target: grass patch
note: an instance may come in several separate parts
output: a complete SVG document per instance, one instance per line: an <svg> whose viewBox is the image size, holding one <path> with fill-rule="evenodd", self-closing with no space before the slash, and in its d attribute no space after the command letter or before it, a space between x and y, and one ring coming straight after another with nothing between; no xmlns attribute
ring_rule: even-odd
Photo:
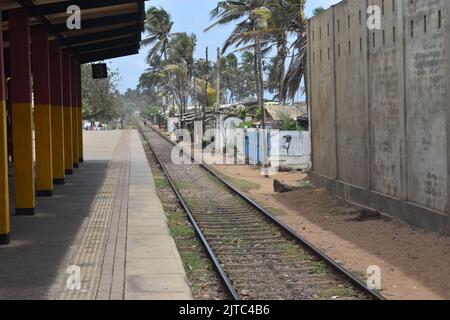
<svg viewBox="0 0 450 320"><path fill-rule="evenodd" d="M155 175L154 179L155 185L158 190L160 190L165 189L169 187L169 183L167 179L163 177L156 177Z"/></svg>
<svg viewBox="0 0 450 320"><path fill-rule="evenodd" d="M318 263L317 261L316 267L315 265L316 271L319 274L323 274L327 273L328 269L327 271L327 266L323 261L319 261Z"/></svg>
<svg viewBox="0 0 450 320"><path fill-rule="evenodd" d="M306 256L304 251L302 250L296 245L292 243L284 243L279 245L280 250L284 251L287 255L291 256L295 256L300 261L306 260L305 259Z"/></svg>
<svg viewBox="0 0 450 320"><path fill-rule="evenodd" d="M260 189L261 186L259 184L249 181L233 177L228 178L228 179L233 186L244 192L248 192L252 190L256 190Z"/></svg>
<svg viewBox="0 0 450 320"><path fill-rule="evenodd" d="M180 190L188 189L190 187L189 184L188 184L184 182L179 181L175 181L174 183L177 189Z"/></svg>
<svg viewBox="0 0 450 320"><path fill-rule="evenodd" d="M188 278L192 277L194 273L205 271L208 269L208 261L201 255L197 252L181 251L180 253Z"/></svg>
<svg viewBox="0 0 450 320"><path fill-rule="evenodd" d="M184 213L180 212L171 212L167 210L166 211L166 215L167 213L169 223L169 227L171 231L172 236L175 238L184 238L195 237L195 233L194 228L190 225L186 223L186 217Z"/></svg>

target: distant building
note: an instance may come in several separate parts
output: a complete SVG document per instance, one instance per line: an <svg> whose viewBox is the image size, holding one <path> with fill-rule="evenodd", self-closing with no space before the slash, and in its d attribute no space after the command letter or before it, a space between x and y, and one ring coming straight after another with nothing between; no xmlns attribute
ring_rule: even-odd
<svg viewBox="0 0 450 320"><path fill-rule="evenodd" d="M300 103L293 105L286 105L274 104L270 103L265 105L266 113L266 124L272 124L272 128L278 128L282 126L285 120L296 120L300 126L307 130L309 129L308 120L308 109L306 103Z"/></svg>

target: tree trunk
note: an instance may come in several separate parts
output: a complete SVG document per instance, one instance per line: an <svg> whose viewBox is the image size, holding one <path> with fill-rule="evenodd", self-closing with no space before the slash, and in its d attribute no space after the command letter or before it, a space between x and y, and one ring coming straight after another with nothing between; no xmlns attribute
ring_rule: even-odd
<svg viewBox="0 0 450 320"><path fill-rule="evenodd" d="M168 77L169 85L171 89L173 96L174 102L176 99L176 92L175 87L173 83L171 72L168 72ZM163 52L165 62L167 62L167 53L165 50L164 53ZM180 99L177 102L178 105L181 105L181 97L177 97Z"/></svg>

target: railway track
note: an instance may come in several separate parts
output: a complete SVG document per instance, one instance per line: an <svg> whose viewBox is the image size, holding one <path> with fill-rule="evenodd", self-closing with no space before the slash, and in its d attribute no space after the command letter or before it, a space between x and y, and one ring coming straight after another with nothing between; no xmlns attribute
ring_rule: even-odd
<svg viewBox="0 0 450 320"><path fill-rule="evenodd" d="M231 299L267 300L356 299L384 299L380 294L367 288L364 283L279 221L268 212L236 189L212 169L207 166L196 164L172 164L171 153L174 145L164 136L155 129L140 124L141 132L168 179L174 191L188 216L210 257Z"/></svg>

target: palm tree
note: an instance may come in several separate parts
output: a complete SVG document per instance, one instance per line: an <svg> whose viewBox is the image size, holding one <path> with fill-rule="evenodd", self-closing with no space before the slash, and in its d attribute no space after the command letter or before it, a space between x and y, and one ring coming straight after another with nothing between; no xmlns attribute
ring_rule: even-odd
<svg viewBox="0 0 450 320"><path fill-rule="evenodd" d="M184 32L182 33L177 33L172 35L170 40L168 53L169 53L170 68L174 71L178 81L177 82L179 87L178 91L180 96L180 110L183 114L186 112L191 80L192 78L192 72L194 64L194 52L197 40L195 34L188 35L188 34Z"/></svg>
<svg viewBox="0 0 450 320"><path fill-rule="evenodd" d="M287 27L287 31L295 35L295 39L291 45L292 57L284 79L283 87L285 91L283 96L289 99L294 99L296 94L299 90L306 66L307 35L306 19L304 14L305 0L284 0L287 4L287 17L286 21L288 21Z"/></svg>
<svg viewBox="0 0 450 320"><path fill-rule="evenodd" d="M158 8L153 6L148 9L144 26L145 31L148 33L148 37L142 41L143 46L153 46L148 55L147 60L148 61L152 60L156 55L163 56L167 60L167 51L170 39L170 36L173 25L173 21L167 11L162 8Z"/></svg>
<svg viewBox="0 0 450 320"><path fill-rule="evenodd" d="M306 20L304 14L304 10L305 0L284 0L282 1L272 1L268 7L272 13L269 25L268 32L277 48L277 53L272 60L272 67L269 76L269 82L268 87L271 92L276 92L276 97L284 103L288 99L293 99L298 91L304 72L305 64L306 42ZM291 52L291 60L287 72L285 69L286 60ZM293 35L295 39L292 44L288 47L288 38Z"/></svg>
<svg viewBox="0 0 450 320"><path fill-rule="evenodd" d="M304 74L306 46L306 21L304 13L305 0L242 0L238 1L221 1L211 13L212 18L218 19L207 30L217 25L226 24L237 21L236 27L224 45L224 50L233 45L239 47L254 42L255 54L255 72L258 76L257 91L263 92L262 71L262 56L271 50L272 46L276 46L277 54L273 57L268 80L268 90L276 93L276 97L281 101L288 99L293 99L300 86L301 80ZM295 39L289 47L288 39L294 35ZM286 71L286 61L289 55L291 56L289 65Z"/></svg>
<svg viewBox="0 0 450 320"><path fill-rule="evenodd" d="M148 65L156 58L164 57L164 63L168 64L168 51L170 44L170 40L172 33L173 22L169 13L162 8L152 6L147 11L146 20L144 26L144 30L148 33L148 37L142 41L142 46L152 46L148 54L147 59ZM169 71L167 79L171 89L174 99L179 101L177 102L181 107L181 99L179 95L176 91L170 71ZM168 101L166 101L167 105Z"/></svg>
<svg viewBox="0 0 450 320"><path fill-rule="evenodd" d="M211 19L217 20L204 31L207 31L216 26L230 23L240 21L236 26L229 38L224 43L222 51L224 52L231 46L241 47L252 42L255 53L254 70L256 77L256 82L258 106L261 108L263 129L265 126L264 93L264 83L262 69L262 50L261 39L264 34L261 30L265 27L267 20L267 12L264 7L266 0L226 0L218 3L215 9L211 10Z"/></svg>

